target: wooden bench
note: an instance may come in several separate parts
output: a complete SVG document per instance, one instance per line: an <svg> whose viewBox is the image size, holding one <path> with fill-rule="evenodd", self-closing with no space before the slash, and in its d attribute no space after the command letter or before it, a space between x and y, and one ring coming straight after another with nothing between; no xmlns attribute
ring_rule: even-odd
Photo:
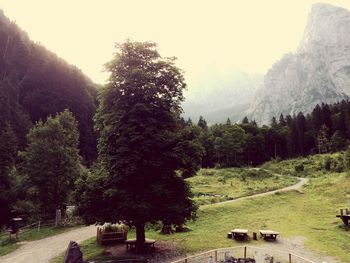
<svg viewBox="0 0 350 263"><path fill-rule="evenodd" d="M266 240L270 239L271 240L276 240L276 239L279 234L278 232L270 230L259 230L260 234L262 238L262 239Z"/></svg>
<svg viewBox="0 0 350 263"><path fill-rule="evenodd" d="M231 231L232 235L232 239L239 240L247 240L248 238L248 230L244 229L234 229L232 230Z"/></svg>
<svg viewBox="0 0 350 263"><path fill-rule="evenodd" d="M136 239L127 239L125 242L127 251L134 249L137 250L136 243ZM155 247L156 240L152 239L150 239L146 238L145 241L144 245L147 249L148 248L154 249Z"/></svg>

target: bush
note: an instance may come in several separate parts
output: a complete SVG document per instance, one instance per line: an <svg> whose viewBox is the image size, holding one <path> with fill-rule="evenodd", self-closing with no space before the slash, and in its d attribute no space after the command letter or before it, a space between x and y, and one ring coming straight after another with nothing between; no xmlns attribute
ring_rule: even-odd
<svg viewBox="0 0 350 263"><path fill-rule="evenodd" d="M223 168L221 164L220 163L216 163L214 168L217 169L222 169Z"/></svg>
<svg viewBox="0 0 350 263"><path fill-rule="evenodd" d="M117 232L127 232L128 230L127 226L123 224L112 224L108 223L103 226L103 231L104 233Z"/></svg>
<svg viewBox="0 0 350 263"><path fill-rule="evenodd" d="M345 169L344 164L342 161L336 161L335 164L334 168L334 172L340 173L344 172Z"/></svg>
<svg viewBox="0 0 350 263"><path fill-rule="evenodd" d="M218 182L220 182L223 184L226 184L226 177L225 176L220 178L219 177Z"/></svg>
<svg viewBox="0 0 350 263"><path fill-rule="evenodd" d="M81 217L77 216L76 216L71 215L67 216L62 220L61 225L67 227L75 226L79 225L83 225L84 222L83 221Z"/></svg>
<svg viewBox="0 0 350 263"><path fill-rule="evenodd" d="M304 167L303 163L299 163L301 164L296 164L295 167L294 166L296 172L299 173L303 172L304 171Z"/></svg>
<svg viewBox="0 0 350 263"><path fill-rule="evenodd" d="M240 175L241 180L244 181L247 179L245 178L258 179L267 178L272 176L273 175L269 172L263 169L251 169L249 170L243 170Z"/></svg>
<svg viewBox="0 0 350 263"><path fill-rule="evenodd" d="M341 154L340 153L339 157L335 157L331 158L332 157L326 157L325 165L325 169L328 171L329 171L329 167L332 172L340 173L345 171L345 167L343 155ZM330 168L329 165L329 161L330 163Z"/></svg>
<svg viewBox="0 0 350 263"><path fill-rule="evenodd" d="M214 170L210 170L206 169L208 170L202 170L201 173L203 176L214 176L216 172Z"/></svg>
<svg viewBox="0 0 350 263"><path fill-rule="evenodd" d="M325 162L324 166L325 170L330 171L331 169L332 162L332 158L328 156L325 158Z"/></svg>
<svg viewBox="0 0 350 263"><path fill-rule="evenodd" d="M346 151L345 154L344 161L345 167L348 172L350 171L350 146L349 146Z"/></svg>

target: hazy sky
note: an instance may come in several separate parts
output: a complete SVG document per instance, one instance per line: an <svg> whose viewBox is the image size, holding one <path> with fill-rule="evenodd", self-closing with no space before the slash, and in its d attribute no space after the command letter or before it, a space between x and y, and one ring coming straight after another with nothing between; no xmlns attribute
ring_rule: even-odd
<svg viewBox="0 0 350 263"><path fill-rule="evenodd" d="M178 57L177 65L185 70L187 82L190 88L202 76L213 69L222 74L235 70L257 73L264 73L285 53L296 50L306 24L308 14L313 3L320 2L312 0L257 0L203 1L179 0L173 1L161 0L157 1L81 0L58 0L54 1L46 0L0 0L0 7L11 20L15 20L20 27L27 32L32 40L40 43L70 63L74 64L96 82L103 83L107 74L102 72L104 63L110 60L114 51L114 43L123 41L128 38L132 40L143 41L148 40L158 42L161 55ZM325 2L346 8L350 10L350 0L330 0Z"/></svg>

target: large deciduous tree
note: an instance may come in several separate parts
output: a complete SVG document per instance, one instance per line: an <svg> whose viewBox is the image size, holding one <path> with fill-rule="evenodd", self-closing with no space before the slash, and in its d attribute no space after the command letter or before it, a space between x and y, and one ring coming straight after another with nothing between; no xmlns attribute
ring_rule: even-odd
<svg viewBox="0 0 350 263"><path fill-rule="evenodd" d="M96 205L94 210L89 209L89 205L79 202L78 207L83 217L89 222L123 221L136 227L137 246L142 247L145 240L145 223L161 221L165 224L181 224L192 217L195 211L195 206L190 197L190 191L187 184L183 179L181 171L188 172L194 169L185 169L189 160L184 154L192 147L190 143L183 143L186 138L181 130L180 117L181 108L180 104L183 100L182 90L186 87L181 70L174 65L174 58L162 58L156 48L156 44L149 42L134 42L128 41L117 46L118 50L113 60L106 65L107 70L111 73L107 84L99 97L100 103L95 119L97 132L100 136L98 144L99 160L107 175L91 174L94 179L88 178L84 180L92 182L99 188L103 183L103 190L85 191L81 181L77 194L93 204L95 198L89 198L93 195L101 200L102 205Z"/></svg>
<svg viewBox="0 0 350 263"><path fill-rule="evenodd" d="M63 206L67 199L74 182L78 176L80 171L80 159L78 147L79 139L79 132L77 127L77 123L71 112L66 110L53 117L48 117L47 122L40 121L31 129L28 135L28 145L26 149L21 155L24 161L23 168L23 173L27 176L30 199L37 205L38 213L44 218L51 216L55 213L55 209Z"/></svg>

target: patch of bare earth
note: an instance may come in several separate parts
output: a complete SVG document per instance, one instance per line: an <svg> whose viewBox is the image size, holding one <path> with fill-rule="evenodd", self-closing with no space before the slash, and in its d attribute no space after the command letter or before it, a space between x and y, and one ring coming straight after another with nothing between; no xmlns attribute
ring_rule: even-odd
<svg viewBox="0 0 350 263"><path fill-rule="evenodd" d="M265 253L276 257L280 256L284 258L288 255L289 252L313 261L317 263L343 263L343 262L328 256L320 255L313 252L305 248L304 243L307 239L304 237L295 237L291 238L280 238L273 242L265 242L254 246L259 248L259 251L263 251L263 255ZM105 249L105 253L112 255L116 257L126 257L139 256L145 258L150 263L168 263L185 257L186 255L183 254L176 244L176 242L166 241L157 241L154 251L146 253L134 255L135 253L126 250L125 245L121 244L115 246L109 247Z"/></svg>
<svg viewBox="0 0 350 263"><path fill-rule="evenodd" d="M171 262L183 256L177 246L175 242L167 241L157 241L155 244L155 250L144 253L136 254L132 252L126 250L126 246L124 244L120 244L106 248L105 253L109 254L115 257L131 257L136 256L146 258L148 263L161 263L159 262L166 263Z"/></svg>
<svg viewBox="0 0 350 263"><path fill-rule="evenodd" d="M284 238L280 238L273 242L266 242L258 246L261 248L265 248L274 252L275 255L279 253L284 253L278 251L290 252L297 255L302 257L313 261L317 263L321 263L325 262L330 263L343 263L343 262L328 256L324 255L320 255L313 252L305 248L304 243L307 239L306 238L301 236L301 237Z"/></svg>

